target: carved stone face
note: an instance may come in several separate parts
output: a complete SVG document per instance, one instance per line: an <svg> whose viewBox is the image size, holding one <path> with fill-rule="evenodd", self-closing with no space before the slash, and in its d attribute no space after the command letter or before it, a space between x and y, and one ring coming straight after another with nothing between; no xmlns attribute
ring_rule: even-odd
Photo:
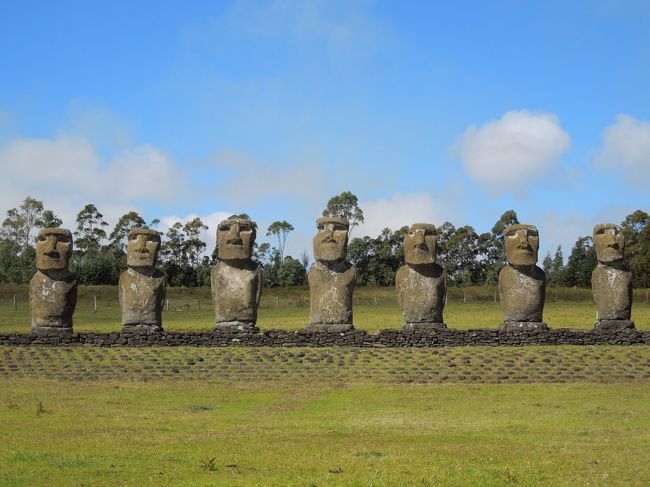
<svg viewBox="0 0 650 487"><path fill-rule="evenodd" d="M317 219L317 224L318 232L313 240L313 246L314 256L316 260L326 262L337 262L345 260L347 253L348 235L349 223L345 218L335 217L322 217Z"/></svg>
<svg viewBox="0 0 650 487"><path fill-rule="evenodd" d="M61 228L44 228L39 231L36 240L36 268L41 271L58 270L67 270L70 258L73 248L73 242L71 233L69 230Z"/></svg>
<svg viewBox="0 0 650 487"><path fill-rule="evenodd" d="M128 235L127 252L127 265L130 267L154 267L156 264L161 241L159 233L154 230L143 228L138 228L130 231Z"/></svg>
<svg viewBox="0 0 650 487"><path fill-rule="evenodd" d="M539 237L537 228L533 225L521 224L516 224L507 227L504 231L504 235L506 258L509 264L514 265L535 265L538 259Z"/></svg>
<svg viewBox="0 0 650 487"><path fill-rule="evenodd" d="M594 244L596 249L597 261L605 263L618 261L624 259L624 251L625 245L624 236L617 225L611 224L599 224L594 227L593 235Z"/></svg>
<svg viewBox="0 0 650 487"><path fill-rule="evenodd" d="M224 261L235 260L250 260L256 235L256 231L252 221L247 219L236 218L232 218L222 221L219 225L217 231L218 250L219 258Z"/></svg>
<svg viewBox="0 0 650 487"><path fill-rule="evenodd" d="M404 238L404 251L406 263L414 265L423 264L432 264L436 262L436 251L437 239L435 226L430 224L413 224Z"/></svg>

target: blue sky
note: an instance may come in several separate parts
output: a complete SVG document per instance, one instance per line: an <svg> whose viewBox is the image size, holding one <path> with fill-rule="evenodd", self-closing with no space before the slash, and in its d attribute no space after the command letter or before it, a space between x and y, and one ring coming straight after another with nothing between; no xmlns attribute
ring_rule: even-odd
<svg viewBox="0 0 650 487"><path fill-rule="evenodd" d="M231 213L248 212L264 230L273 220L286 219L296 227L286 246L291 255L310 249L315 222L330 196L348 190L358 195L367 223L353 234L370 234L416 222L470 224L480 232L489 230L503 212L514 208L522 221L539 226L543 252L562 244L566 256L578 236L589 234L596 222L619 222L634 209L650 210L650 2L603 1L579 2L276 1L192 2L3 2L0 9L0 150L0 213L19 204L27 194L43 200L73 229L75 215L84 204L94 202L111 223L131 208L167 224L199 214L210 227L205 237L212 246L216 222Z"/></svg>

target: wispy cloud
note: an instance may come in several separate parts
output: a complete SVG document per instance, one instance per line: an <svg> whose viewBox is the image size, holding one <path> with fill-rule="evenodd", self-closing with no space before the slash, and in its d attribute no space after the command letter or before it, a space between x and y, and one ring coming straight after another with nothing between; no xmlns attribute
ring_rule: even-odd
<svg viewBox="0 0 650 487"><path fill-rule="evenodd" d="M324 172L319 166L308 161L298 164L283 165L279 164L267 164L257 161L249 152L226 149L218 152L206 162L206 166L219 169L221 173L221 182L219 190L223 197L239 204L253 202L266 198L299 198L311 201L318 201L322 198L321 193L326 181Z"/></svg>

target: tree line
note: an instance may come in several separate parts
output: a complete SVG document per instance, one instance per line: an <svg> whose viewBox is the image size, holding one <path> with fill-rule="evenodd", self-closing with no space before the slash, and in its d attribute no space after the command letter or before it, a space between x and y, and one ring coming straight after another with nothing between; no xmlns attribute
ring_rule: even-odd
<svg viewBox="0 0 650 487"><path fill-rule="evenodd" d="M70 268L80 284L117 284L120 275L126 268L126 242L128 231L138 227L158 228L159 220L146 221L135 210L122 215L112 229L94 204L87 204L77 213L74 248ZM438 227L437 252L439 263L446 269L450 286L493 285L497 283L499 270L506 264L502 233L505 227L519 222L516 211L508 210L502 214L489 232L479 234L469 225L458 227L447 221ZM351 191L330 198L322 216L341 216L350 220L348 258L357 268L357 284L368 286L394 286L396 270L404 263L403 238L409 227L394 230L386 228L376 237L352 237L353 230L365 220L357 198ZM40 228L61 226L62 222L54 212L44 208L43 202L28 196L19 207L9 209L0 229L0 283L28 283L34 273L34 234ZM174 222L163 235L159 256L160 266L167 275L170 286L210 286L210 272L218 258L217 248L206 254L206 244L199 236L208 228L198 217L186 222ZM271 242L255 243L252 256L264 266L264 286L269 287L303 285L310 260L305 252L297 258L285 254L286 241L295 227L285 220L273 222L264 233ZM548 285L558 287L590 287L591 273L597 263L592 236L578 237L565 264L561 247L545 256L541 265L546 273ZM626 241L626 258L633 273L635 287L650 287L650 235L649 214L638 209L626 217L620 225ZM246 213L232 216L250 218Z"/></svg>

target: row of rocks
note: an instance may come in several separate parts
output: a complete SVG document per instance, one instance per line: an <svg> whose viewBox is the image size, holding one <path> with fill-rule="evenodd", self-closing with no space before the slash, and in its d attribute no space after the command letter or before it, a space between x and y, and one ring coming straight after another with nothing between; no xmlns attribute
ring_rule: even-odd
<svg viewBox="0 0 650 487"><path fill-rule="evenodd" d="M145 334L125 333L77 333L61 336L41 336L34 334L0 334L0 345L49 345L56 346L79 345L104 346L222 346L318 347L331 346L364 347L430 347L453 346L512 346L535 345L584 345L607 344L617 345L650 344L650 332L630 329L611 332L564 329L559 329L510 331L495 329L458 330L452 329L407 331L388 329L373 333L362 330L352 330L344 333L310 332L303 330L268 330L260 333L188 332L166 332Z"/></svg>

